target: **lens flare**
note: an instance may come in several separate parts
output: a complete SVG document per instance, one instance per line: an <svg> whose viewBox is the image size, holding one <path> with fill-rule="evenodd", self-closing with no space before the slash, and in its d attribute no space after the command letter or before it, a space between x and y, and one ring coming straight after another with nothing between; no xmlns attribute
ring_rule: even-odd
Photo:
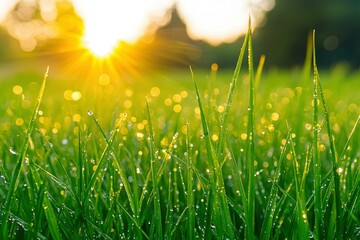
<svg viewBox="0 0 360 240"><path fill-rule="evenodd" d="M99 57L104 57L110 54L118 45L120 41L124 41L128 43L134 43L142 36L149 33L149 31L155 32L157 28L167 23L170 19L170 10L173 5L173 0L139 0L125 1L113 0L93 1L83 0L73 0L74 7L84 21L84 28L83 45L91 51L95 55Z"/></svg>
<svg viewBox="0 0 360 240"><path fill-rule="evenodd" d="M90 50L93 54L99 58L102 58L107 56L111 54L114 50L118 44L118 39L115 37L113 37L112 33L108 31L101 31L101 29L98 30L100 31L94 31L96 30L86 32L83 37L83 45ZM95 33L97 32L98 34Z"/></svg>

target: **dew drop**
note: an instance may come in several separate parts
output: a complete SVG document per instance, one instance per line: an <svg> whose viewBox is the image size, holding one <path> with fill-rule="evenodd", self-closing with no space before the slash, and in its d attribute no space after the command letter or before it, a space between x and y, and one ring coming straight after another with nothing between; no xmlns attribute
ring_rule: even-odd
<svg viewBox="0 0 360 240"><path fill-rule="evenodd" d="M10 153L14 155L18 155L18 154L14 149L10 148L9 149Z"/></svg>
<svg viewBox="0 0 360 240"><path fill-rule="evenodd" d="M29 164L29 159L30 158L26 157L23 164L24 166L28 166Z"/></svg>

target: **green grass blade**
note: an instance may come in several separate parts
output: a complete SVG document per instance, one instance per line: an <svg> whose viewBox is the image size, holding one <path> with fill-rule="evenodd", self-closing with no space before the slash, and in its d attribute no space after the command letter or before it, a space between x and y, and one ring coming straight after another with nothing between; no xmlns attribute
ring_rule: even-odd
<svg viewBox="0 0 360 240"><path fill-rule="evenodd" d="M322 166L321 161L319 155L319 151L318 147L319 143L319 133L320 129L318 104L319 103L318 94L318 71L316 63L315 40L315 29L313 32L313 69L314 73L313 80L313 124L313 153L314 165L313 163L314 169L314 189L315 193L314 197L315 197L314 201L315 221L315 235L316 239L324 239L325 234L324 233L324 229L322 209L321 183L321 170Z"/></svg>
<svg viewBox="0 0 360 240"><path fill-rule="evenodd" d="M334 194L336 209L335 207L336 213L335 211L336 219L335 217L336 227L336 239L343 239L343 232L342 209L342 205L340 191L341 193L340 184L340 177L338 173L338 162L335 145L334 141L334 137L332 133L327 105L325 99L320 80L319 72L316 70L318 82L319 92L320 92L321 100L323 106L324 114L326 125L329 141L330 147L330 154L332 166L333 175L334 179L334 188L335 196Z"/></svg>
<svg viewBox="0 0 360 240"><path fill-rule="evenodd" d="M234 167L234 178L239 185L238 187L239 189L242 206L242 208L238 207L237 207L235 203L231 203L234 201L228 200L230 204L230 205L235 211L243 222L246 223L246 210L248 209L247 192L245 191L244 182L242 177L242 173L238 164L235 157L234 152L230 144L228 144L229 148L230 155L231 157L230 158Z"/></svg>
<svg viewBox="0 0 360 240"><path fill-rule="evenodd" d="M53 239L60 240L62 239L62 237L60 233L58 224L57 219L58 219L52 206L48 198L47 193L48 192L45 192L43 202L43 207L47 221L51 234Z"/></svg>
<svg viewBox="0 0 360 240"><path fill-rule="evenodd" d="M359 115L356 122L355 123L351 131L343 148L343 150L339 158L338 167L340 166L342 160L343 160L347 150L348 150L348 148L350 144L351 139L352 139L356 129L360 122L360 115Z"/></svg>
<svg viewBox="0 0 360 240"><path fill-rule="evenodd" d="M71 194L72 197L76 196L75 192L72 191L72 188L68 187L68 185L67 185L55 176L49 172L39 165L34 162L30 162L29 165L34 172L35 169L39 169L37 170L40 171L44 173L52 180L57 183L60 187L64 189Z"/></svg>
<svg viewBox="0 0 360 240"><path fill-rule="evenodd" d="M175 133L169 146L163 158L164 160L159 167L156 176L157 174L157 182L159 183L166 167L169 162L168 159L170 159L171 156L174 149L174 147L177 141L178 133ZM142 204L145 198L145 195L147 192L148 185L150 181L152 176L152 172L150 171L149 171L146 177L145 182L143 186L143 191L140 197L139 204L139 206L142 206ZM152 191L153 190L150 190L151 194L153 194Z"/></svg>
<svg viewBox="0 0 360 240"><path fill-rule="evenodd" d="M84 200L88 199L90 192L91 189L94 185L102 169L102 166L106 157L109 152L109 151L113 150L112 145L118 131L123 121L125 116L122 116L122 118L115 127L111 134L110 138L109 139L105 138L106 142L106 145L103 151L97 164L97 167L95 171L91 177L87 186L84 193ZM92 111L89 115L93 115Z"/></svg>
<svg viewBox="0 0 360 240"><path fill-rule="evenodd" d="M177 231L182 222L186 217L186 213L188 209L187 206L182 212L178 218L171 232L170 239L171 239L175 238L173 237L175 232Z"/></svg>
<svg viewBox="0 0 360 240"><path fill-rule="evenodd" d="M42 204L43 206L43 201L45 193L45 186L44 184L38 189L37 196L38 200L36 205L35 208L36 210L35 214L36 218L35 223L33 229L37 232L41 231L41 226L43 223L43 217L42 217L44 213L43 214L43 209ZM34 176L34 180L35 182L35 178ZM33 171L33 170L34 169L30 170Z"/></svg>
<svg viewBox="0 0 360 240"><path fill-rule="evenodd" d="M12 218L22 226L27 229L31 229L31 223L26 222L22 219L15 215L11 213L10 212L10 217ZM48 239L47 238L39 232L37 232L35 231L34 233L37 239L44 240ZM30 238L32 237L28 238L28 239L32 239Z"/></svg>
<svg viewBox="0 0 360 240"><path fill-rule="evenodd" d="M222 126L220 134L220 138L218 147L218 151L217 151L219 156L223 153L225 144L225 138L227 130L228 117L233 100L233 96L236 88L237 83L241 70L241 68L243 60L246 50L246 48L249 36L250 35L246 34L244 41L240 50L240 51L235 69L233 75L232 79L230 83L229 89L225 106L225 109L221 125L223 125Z"/></svg>
<svg viewBox="0 0 360 240"><path fill-rule="evenodd" d="M193 162L192 162L190 145L189 128L189 123L187 123L186 128L186 152L187 174L187 204L188 210L187 231L187 235L188 239L194 239L195 237L194 232L195 234L195 213L194 192L194 182L193 175L194 175L192 167L193 167Z"/></svg>
<svg viewBox="0 0 360 240"><path fill-rule="evenodd" d="M239 184L240 194L244 210L245 209L247 209L247 204L248 204L246 191L245 190L244 182L242 176L241 176L242 174L240 170L240 166L238 164L235 160L236 158L233 150L230 144L228 143L229 147L229 150L232 162L234 166L235 171L234 172L237 179L237 181ZM228 141L229 142L229 138Z"/></svg>
<svg viewBox="0 0 360 240"><path fill-rule="evenodd" d="M78 177L78 195L80 199L83 199L84 181L84 172L85 166L83 162L82 146L81 141L81 130L80 126L77 126L79 130L78 131ZM79 125L78 123L77 125Z"/></svg>
<svg viewBox="0 0 360 240"><path fill-rule="evenodd" d="M118 207L119 205L120 207L130 219L135 225L138 230L141 231L141 232L146 239L150 239L146 232L140 227L142 226L139 226L136 219L127 211L126 210L120 203L117 203Z"/></svg>
<svg viewBox="0 0 360 240"><path fill-rule="evenodd" d="M298 136L302 136L304 129L303 125L304 125L305 108L305 104L307 100L307 96L311 94L309 92L310 90L308 84L308 83L311 78L312 61L313 39L312 32L309 32L307 40L307 44L306 53L305 59L302 71L302 76L301 83L300 87L301 91L298 98L298 103L296 107L296 108L299 112L299 114L294 114L292 121L296 123L292 128L296 133ZM299 138L295 138L295 146L303 146L300 142L300 138L298 137Z"/></svg>
<svg viewBox="0 0 360 240"><path fill-rule="evenodd" d="M214 151L212 145L209 132L209 129L205 115L205 114L201 100L200 94L195 78L194 74L191 67L190 66L190 70L194 85L197 100L200 111L201 120L203 132L203 135L205 142L209 164L210 170L210 178L214 180L214 175L215 171L219 166L217 159L216 159Z"/></svg>
<svg viewBox="0 0 360 240"><path fill-rule="evenodd" d="M87 222L89 226L95 230L95 231L101 235L103 239L111 240L114 238L112 238L105 233L95 224L91 221L89 221Z"/></svg>
<svg viewBox="0 0 360 240"><path fill-rule="evenodd" d="M246 211L246 220L247 218L246 227L246 239L255 239L255 175L254 165L255 159L255 153L254 116L254 105L255 101L254 96L254 80L253 59L252 38L250 17L249 19L249 27L248 34L249 38L248 43L248 65L250 81L249 103L248 114L248 125L247 132L248 140L247 161L246 168L247 166L248 187L247 191L248 201L248 208Z"/></svg>
<svg viewBox="0 0 360 240"><path fill-rule="evenodd" d="M142 207L143 205L144 200L146 200L146 196L149 196L148 201L148 202L145 208L149 208L149 202L154 193L153 190L155 189L148 189L150 181L152 180L152 173L151 169L149 170L147 174L142 188L142 192L140 196L140 198L138 202L139 208L139 213L143 211ZM156 176L157 174L157 183L159 184L164 173L164 171L169 162L168 160L171 156L174 149L174 147L177 141L178 133L175 133L170 144L169 145L167 151L165 151L164 160L159 167ZM144 221L143 220L139 219L139 223Z"/></svg>
<svg viewBox="0 0 360 240"><path fill-rule="evenodd" d="M157 180L159 183L162 176L164 173L165 168L168 164L172 154L174 150L174 147L176 144L178 136L178 135L177 131L173 136L172 140L169 145L166 151L165 152L163 159L164 159L161 164L158 170L157 175Z"/></svg>
<svg viewBox="0 0 360 240"><path fill-rule="evenodd" d="M4 240L8 239L8 220L11 209L11 205L14 200L14 194L16 190L22 166L23 166L27 151L29 146L29 142L32 134L35 128L36 120L37 119L40 106L45 89L48 75L49 67L48 67L44 76L37 98L35 107L31 116L30 120L23 144L22 145L17 162L12 174L8 191L6 197L3 210L4 214L2 220L2 225L1 229L2 237Z"/></svg>
<svg viewBox="0 0 360 240"><path fill-rule="evenodd" d="M125 189L125 191L128 197L131 209L137 218L138 220L139 212L139 204L137 200L137 194L134 194L131 189L130 184L121 164L121 162L118 155L114 153L115 163L118 169L118 173L121 179ZM95 116L90 110L89 113L88 111L90 117L91 116L95 123L97 127L100 131L104 139L113 152L115 152L115 150L112 145L112 144L107 137L100 124L98 120ZM115 130L113 132L114 135L121 125L121 123L125 121L126 116L124 113L121 117L120 121L119 121L117 126L115 126Z"/></svg>
<svg viewBox="0 0 360 240"><path fill-rule="evenodd" d="M224 185L221 166L219 164L218 158L216 154L210 138L208 122L207 122L202 104L198 87L192 70L190 66L190 70L194 85L197 100L200 111L201 120L207 156L208 157L210 174L210 196L209 203L210 209L214 209L213 210L214 217L213 218L216 229L222 237L227 237L234 238L234 231L230 216L229 207L227 203L226 197L226 193Z"/></svg>
<svg viewBox="0 0 360 240"><path fill-rule="evenodd" d="M294 143L290 137L289 139L291 147L291 151L293 166L293 174L295 183L296 193L296 203L297 201L296 208L297 212L296 217L298 228L296 232L298 233L298 238L301 239L309 239L310 233L309 229L308 218L306 208L306 203L303 189L301 189L300 174L300 166L298 160L297 162L298 157L295 151L295 148ZM303 175L303 181L305 181L305 178L308 171L306 166Z"/></svg>
<svg viewBox="0 0 360 240"><path fill-rule="evenodd" d="M53 239L57 239L58 240L62 239L58 224L58 216L56 215L51 203L49 199L49 194L50 194L46 189L46 184L41 178L41 177L34 167L36 166L34 162L29 165L32 173L32 176L34 180L36 188L42 193L42 207L44 211L47 222L47 224L51 233Z"/></svg>
<svg viewBox="0 0 360 240"><path fill-rule="evenodd" d="M278 189L277 184L278 184L281 173L282 163L285 156L285 154L291 135L292 134L288 133L285 144L282 149L281 152L274 176L274 179L272 180L272 184L269 197L268 198L268 202L266 207L264 219L261 231L260 233L261 239L266 240L271 238L271 230L274 224L274 220L275 214L274 216L278 203L277 205Z"/></svg>
<svg viewBox="0 0 360 240"><path fill-rule="evenodd" d="M344 221L346 221L346 232L345 230L344 238L351 238L359 227L360 225L359 214L360 204L360 200L359 196L360 192L360 181L358 181L355 185L351 192L351 196L348 201L345 205L346 213L346 219L344 216Z"/></svg>
<svg viewBox="0 0 360 240"><path fill-rule="evenodd" d="M157 170L155 159L156 159L155 154L155 146L154 135L151 118L149 104L147 100L146 101L146 105L147 111L150 140L149 144L150 158L150 170L152 174L153 189L154 205L154 215L155 221L156 222L152 223L156 225L156 239L160 239L161 240L163 238L162 227L162 218L161 213L160 198L158 185L157 176L158 168Z"/></svg>
<svg viewBox="0 0 360 240"><path fill-rule="evenodd" d="M307 42L307 46L305 60L304 65L302 71L303 76L302 77L302 83L304 86L306 82L307 82L311 72L312 64L313 43L313 33L311 32L309 32Z"/></svg>
<svg viewBox="0 0 360 240"><path fill-rule="evenodd" d="M165 220L165 224L166 223L164 227L165 227L164 239L169 239L171 234L171 230L173 226L173 221L174 219L172 213L174 210L174 205L172 195L174 190L173 190L172 186L172 182L176 182L177 181L173 181L173 174L170 172L168 176L168 195L167 204L168 206L166 210ZM175 200L174 201L175 203Z"/></svg>
<svg viewBox="0 0 360 240"><path fill-rule="evenodd" d="M260 80L262 75L263 69L265 63L265 59L266 59L265 55L261 55L258 67L256 73L254 82L254 86L255 90L257 90L259 85Z"/></svg>

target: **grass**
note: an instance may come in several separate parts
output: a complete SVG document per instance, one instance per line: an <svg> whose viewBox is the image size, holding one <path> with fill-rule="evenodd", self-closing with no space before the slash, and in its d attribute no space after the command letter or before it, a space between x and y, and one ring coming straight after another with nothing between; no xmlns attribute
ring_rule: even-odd
<svg viewBox="0 0 360 240"><path fill-rule="evenodd" d="M263 72L265 57L261 58L257 67L254 66L251 30L242 44L234 72L213 70L209 73L195 69L189 72L153 73L141 79L130 81L86 81L56 80L51 75L39 84L37 75L24 75L0 82L2 92L0 110L0 173L1 229L2 239L181 239L356 239L360 237L360 179L359 168L360 146L358 72L348 72L342 64L330 70L318 70L315 51L315 34L309 36L307 54L303 69L288 71L272 69ZM247 54L248 69L241 67Z"/></svg>

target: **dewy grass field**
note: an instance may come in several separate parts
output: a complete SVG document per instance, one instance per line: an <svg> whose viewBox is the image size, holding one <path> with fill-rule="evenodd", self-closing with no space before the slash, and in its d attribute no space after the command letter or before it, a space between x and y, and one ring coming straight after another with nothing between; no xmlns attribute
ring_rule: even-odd
<svg viewBox="0 0 360 240"><path fill-rule="evenodd" d="M0 140L1 148L0 163L1 239L245 239L360 239L360 176L359 172L360 140L359 122L360 104L358 85L359 73L348 73L340 66L320 76L316 64L314 40L310 40L304 70L262 72L263 58L256 70L253 64L251 32L243 43L233 77L228 72L222 73L215 64L210 73L198 73L196 69L183 73L172 72L165 77L159 73L128 82L111 81L111 76L102 75L97 83L89 83L60 80L56 81L50 72L41 83L28 74L9 81L1 80ZM244 70L240 65L248 59L248 70Z"/></svg>

